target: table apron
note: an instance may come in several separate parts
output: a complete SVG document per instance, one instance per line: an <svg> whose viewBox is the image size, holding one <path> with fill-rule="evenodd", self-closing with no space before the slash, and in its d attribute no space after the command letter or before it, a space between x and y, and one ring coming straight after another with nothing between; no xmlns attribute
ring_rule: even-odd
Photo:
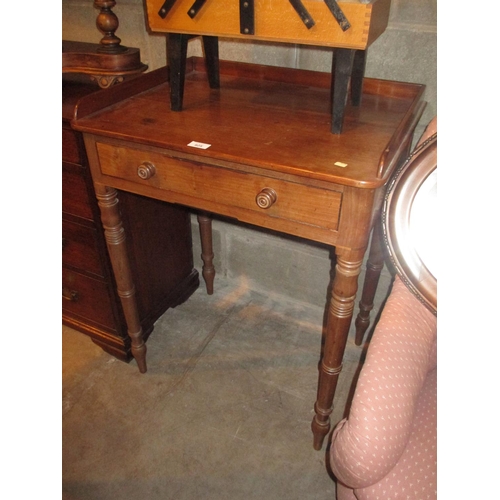
<svg viewBox="0 0 500 500"><path fill-rule="evenodd" d="M257 173L216 166L175 157L161 152L121 145L115 141L109 143L86 136L87 143L94 181L99 184L236 219L251 224L334 246L338 243L345 186L334 184L326 186L308 185L308 178L288 176L284 179ZM264 196L264 206L259 205L258 196ZM274 195L266 206L268 193ZM142 178L137 172L143 166Z"/></svg>

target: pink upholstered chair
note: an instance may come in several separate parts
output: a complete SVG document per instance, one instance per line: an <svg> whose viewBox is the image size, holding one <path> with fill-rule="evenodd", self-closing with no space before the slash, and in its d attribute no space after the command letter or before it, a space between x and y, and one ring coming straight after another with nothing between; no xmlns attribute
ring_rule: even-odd
<svg viewBox="0 0 500 500"><path fill-rule="evenodd" d="M411 204L401 199L409 196L408 191L416 193L423 182L437 166L437 148L436 123L435 119L429 126L414 154L400 171L389 188L384 209L384 231L391 256L398 272L391 291L369 345L365 362L360 373L348 418L341 421L333 431L330 452L330 466L337 480L337 500L363 500L376 499L385 500L406 499L423 500L437 498L437 378L436 279L425 265L419 268L415 263L423 265L415 248L407 248L408 242L396 242L405 229L397 226L410 220Z"/></svg>

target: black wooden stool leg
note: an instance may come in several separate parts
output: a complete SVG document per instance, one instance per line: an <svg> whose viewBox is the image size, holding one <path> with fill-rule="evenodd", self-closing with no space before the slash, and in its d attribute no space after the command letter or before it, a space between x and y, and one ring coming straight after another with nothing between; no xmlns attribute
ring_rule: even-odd
<svg viewBox="0 0 500 500"><path fill-rule="evenodd" d="M334 50L332 65L333 99L332 121L331 126L331 132L335 134L340 134L342 130L345 108L347 101L349 82L352 74L355 50L339 48Z"/></svg>
<svg viewBox="0 0 500 500"><path fill-rule="evenodd" d="M167 57L169 69L171 107L172 111L181 111L183 104L184 85L186 69L187 48L187 44L190 37L189 35L170 33L167 39Z"/></svg>
<svg viewBox="0 0 500 500"><path fill-rule="evenodd" d="M218 41L218 37L212 36L202 36L203 45L208 79L210 88L215 89L220 88L219 67L219 58Z"/></svg>
<svg viewBox="0 0 500 500"><path fill-rule="evenodd" d="M352 72L351 83L351 101L354 106L359 106L361 102L362 91L363 85L363 80L365 71L366 63L366 50L356 50L355 52Z"/></svg>

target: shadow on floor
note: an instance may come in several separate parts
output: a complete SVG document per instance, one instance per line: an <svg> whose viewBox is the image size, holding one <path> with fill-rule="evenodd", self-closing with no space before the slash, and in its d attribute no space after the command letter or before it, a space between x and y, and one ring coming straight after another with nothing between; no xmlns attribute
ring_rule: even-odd
<svg viewBox="0 0 500 500"><path fill-rule="evenodd" d="M310 500L335 499L335 484L327 470L325 446L322 451L314 451L310 426L316 394L324 308L250 290L244 279L237 281L218 279L214 295L207 296L202 287L185 303L161 316L148 342L148 373L141 376L133 360L129 365L118 361L103 351L82 334L63 326L63 500L73 500L265 499ZM362 351L349 338L331 422L340 421Z"/></svg>

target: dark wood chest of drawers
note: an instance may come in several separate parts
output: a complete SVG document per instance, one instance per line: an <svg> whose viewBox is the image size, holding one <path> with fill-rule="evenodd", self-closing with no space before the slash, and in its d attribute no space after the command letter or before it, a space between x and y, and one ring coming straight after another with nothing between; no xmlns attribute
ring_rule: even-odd
<svg viewBox="0 0 500 500"><path fill-rule="evenodd" d="M95 343L114 356L125 361L131 360L130 341L120 300L117 293L100 218L100 214L88 166L82 134L71 128L71 121L83 101L88 103L90 98L105 108L107 98L113 99L114 89L101 90L96 86L75 81L63 81L62 134L62 311L63 323L90 336ZM174 307L188 298L199 285L198 273L193 267L190 215L184 208L125 192L119 192L120 207L138 293L140 319L146 338L151 333L155 321L170 307Z"/></svg>

